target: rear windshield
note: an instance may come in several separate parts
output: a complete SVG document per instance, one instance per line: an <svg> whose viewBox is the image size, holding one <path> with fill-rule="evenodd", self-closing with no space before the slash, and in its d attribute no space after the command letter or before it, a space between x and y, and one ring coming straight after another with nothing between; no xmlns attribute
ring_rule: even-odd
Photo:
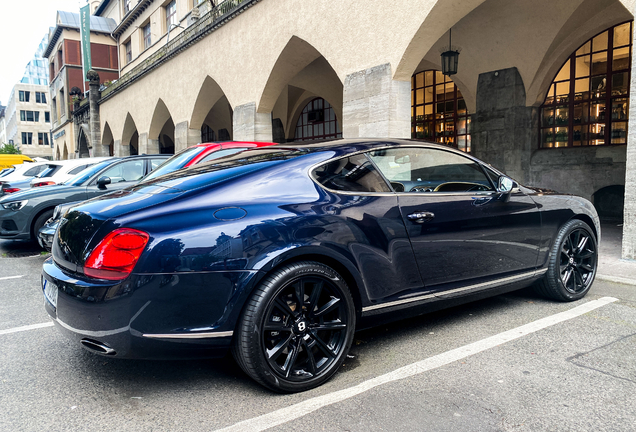
<svg viewBox="0 0 636 432"><path fill-rule="evenodd" d="M181 168L207 148L204 147L192 147L181 152L168 159L146 176L143 180L149 180L165 174L168 174Z"/></svg>
<svg viewBox="0 0 636 432"><path fill-rule="evenodd" d="M192 188L217 183L229 178L242 175L283 161L292 159L307 154L308 150L290 149L264 149L252 149L224 157L205 163L198 164L151 180L144 180L134 188L136 189L155 184L160 184L164 187L186 190ZM201 179L196 178L200 175Z"/></svg>

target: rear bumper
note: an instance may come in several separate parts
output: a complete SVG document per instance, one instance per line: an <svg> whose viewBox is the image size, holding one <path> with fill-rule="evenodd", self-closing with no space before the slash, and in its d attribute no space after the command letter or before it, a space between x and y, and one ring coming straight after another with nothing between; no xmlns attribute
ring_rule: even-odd
<svg viewBox="0 0 636 432"><path fill-rule="evenodd" d="M191 274L132 275L124 281L116 283L106 281L84 280L67 273L50 258L44 262L42 277L58 287L57 308L45 300L45 308L60 330L70 338L95 353L114 357L156 359L208 357L220 357L225 355L231 344L234 327L242 304L237 303L236 289L238 285L246 287L255 272L215 272Z"/></svg>

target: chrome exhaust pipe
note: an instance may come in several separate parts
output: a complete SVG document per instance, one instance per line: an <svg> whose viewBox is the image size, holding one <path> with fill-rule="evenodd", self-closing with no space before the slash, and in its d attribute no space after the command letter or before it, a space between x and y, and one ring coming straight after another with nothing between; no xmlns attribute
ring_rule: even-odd
<svg viewBox="0 0 636 432"><path fill-rule="evenodd" d="M111 356L116 354L116 351L105 344L101 342L89 339L82 339L80 342L82 346L92 351L100 354L105 355Z"/></svg>

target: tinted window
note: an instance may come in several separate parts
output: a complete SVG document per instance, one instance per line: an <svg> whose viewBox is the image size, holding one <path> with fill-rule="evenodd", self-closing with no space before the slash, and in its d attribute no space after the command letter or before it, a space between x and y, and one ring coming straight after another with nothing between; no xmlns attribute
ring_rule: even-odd
<svg viewBox="0 0 636 432"><path fill-rule="evenodd" d="M390 191L386 183L382 178L373 165L363 154L360 154L332 161L313 170L313 177L321 184L327 188L340 191L363 192L388 192Z"/></svg>
<svg viewBox="0 0 636 432"><path fill-rule="evenodd" d="M37 177L42 178L46 177L50 177L62 168L61 167L60 165L49 165L46 169L41 172Z"/></svg>
<svg viewBox="0 0 636 432"><path fill-rule="evenodd" d="M75 186L79 186L88 180L94 175L106 167L112 164L118 160L116 159L111 159L97 164L92 166L76 175L76 176L64 183Z"/></svg>
<svg viewBox="0 0 636 432"><path fill-rule="evenodd" d="M42 171L48 167L45 165L39 165L41 166L34 167L29 169L24 172L24 176L34 176L41 172Z"/></svg>
<svg viewBox="0 0 636 432"><path fill-rule="evenodd" d="M105 176L110 178L112 183L134 181L136 181L142 178L144 173L144 160L130 160L117 164L100 174L100 177Z"/></svg>
<svg viewBox="0 0 636 432"><path fill-rule="evenodd" d="M484 173L479 164L468 158L449 151L437 149L418 147L408 147L379 150L368 153L370 157L389 181L396 192L450 192L489 191L493 190L491 183Z"/></svg>

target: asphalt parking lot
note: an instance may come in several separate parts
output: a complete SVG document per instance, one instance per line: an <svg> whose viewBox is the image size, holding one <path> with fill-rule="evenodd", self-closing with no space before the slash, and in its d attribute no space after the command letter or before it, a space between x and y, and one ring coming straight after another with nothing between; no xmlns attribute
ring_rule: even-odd
<svg viewBox="0 0 636 432"><path fill-rule="evenodd" d="M636 286L597 279L588 297L576 303L557 303L541 299L528 289L357 333L351 355L340 372L324 386L302 394L280 395L269 392L244 375L231 358L208 360L159 362L123 360L95 356L63 337L52 325L43 307L39 272L45 257L39 250L0 240L0 427L1 431L194 431L235 430L328 431L411 430L448 431L632 431L636 421Z"/></svg>

